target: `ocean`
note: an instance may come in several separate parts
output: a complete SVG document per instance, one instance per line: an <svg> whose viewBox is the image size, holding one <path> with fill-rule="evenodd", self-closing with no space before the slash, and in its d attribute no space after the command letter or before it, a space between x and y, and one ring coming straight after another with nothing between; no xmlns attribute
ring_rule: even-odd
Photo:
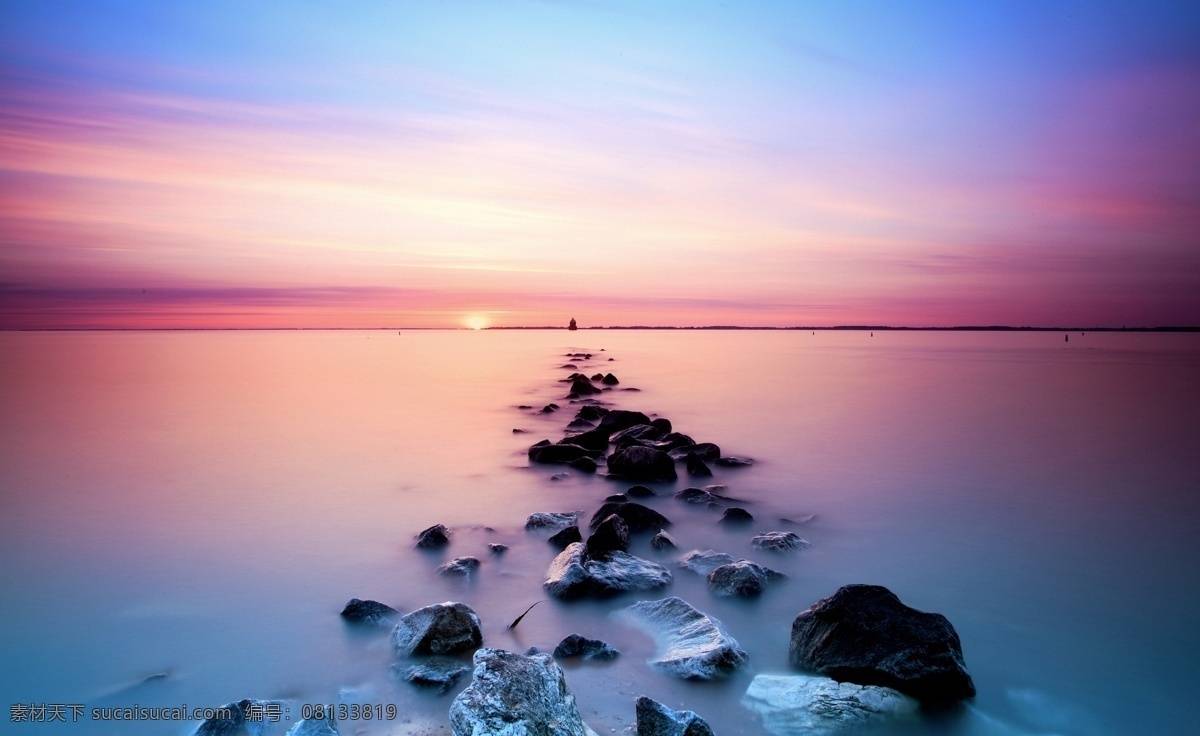
<svg viewBox="0 0 1200 736"><path fill-rule="evenodd" d="M720 736L766 733L739 701L754 674L788 673L790 623L800 611L848 583L884 584L909 606L946 615L956 629L979 695L959 709L873 726L865 734L1194 734L1200 648L1200 333L1015 332L550 330L404 331L0 332L0 688L12 709L2 731L15 734L186 734L195 720L110 720L114 708L214 707L250 696L313 704L347 701L395 704L397 717L343 723L343 734L447 733L450 699L393 680L387 636L346 626L338 615L349 598L377 599L404 612L449 599L470 604L483 620L484 645L519 651L535 646L547 651L570 632L603 639L623 653L613 663L562 663L585 721L601 735L632 727L637 695L702 715ZM581 372L613 372L621 381L602 401L670 419L676 430L756 461L750 469L715 468L712 480L652 484L682 551L710 548L761 562L789 576L750 602L713 597L700 577L679 568L669 590L596 601L549 601L540 586L556 550L522 528L532 511L594 511L605 497L631 485L555 466L531 466L525 452L534 441L560 438L575 408L564 400L567 353L592 352ZM655 644L614 614L637 600L677 595L720 620L750 655L750 664L726 680L704 684L674 680L646 666ZM673 490L720 483L756 517L749 529L720 526L713 511L671 499ZM749 548L753 532L794 530L813 546L778 556ZM453 543L441 554L414 550L414 534L437 522L453 529ZM461 554L478 556L483 565L470 582L438 577L435 565ZM637 536L631 552L673 566L677 554L659 553ZM65 721L16 721L40 704ZM537 600L544 600L511 632L505 626ZM488 554L489 541L511 546L503 557ZM536 411L554 400L562 411Z"/></svg>

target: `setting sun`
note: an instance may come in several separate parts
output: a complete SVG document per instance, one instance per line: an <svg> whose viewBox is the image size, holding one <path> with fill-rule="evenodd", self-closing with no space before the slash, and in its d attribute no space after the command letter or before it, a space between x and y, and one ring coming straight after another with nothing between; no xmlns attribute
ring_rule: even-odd
<svg viewBox="0 0 1200 736"><path fill-rule="evenodd" d="M471 329L476 330L483 330L487 325L487 321L485 317L477 314L473 314L468 316L465 321L467 326Z"/></svg>

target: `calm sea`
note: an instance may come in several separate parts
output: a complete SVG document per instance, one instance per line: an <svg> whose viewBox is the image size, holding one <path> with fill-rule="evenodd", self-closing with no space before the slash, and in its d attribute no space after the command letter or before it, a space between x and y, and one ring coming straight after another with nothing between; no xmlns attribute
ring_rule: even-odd
<svg viewBox="0 0 1200 736"><path fill-rule="evenodd" d="M397 721L345 724L343 734L443 733L451 696L438 697L390 680L386 637L349 630L337 615L350 597L378 599L404 611L444 600L463 600L480 612L487 646L549 649L572 631L604 639L624 653L613 665L564 665L584 717L601 735L630 727L638 694L702 714L721 736L763 733L737 702L754 673L787 672L787 637L795 614L849 582L885 584L913 607L945 614L957 628L980 695L962 711L874 729L872 734L1195 734L1200 617L1200 334L1019 333L628 331L361 332L0 333L0 690L7 705L84 705L84 718L74 724L4 722L1 732L19 734L183 734L194 722L92 722L89 709L119 705L211 707L248 696L327 704L341 697L398 705ZM652 642L610 614L640 598L541 604L512 633L504 627L535 600L554 549L521 529L531 511L592 510L625 485L580 473L551 482L556 467L529 467L524 450L539 438L559 439L570 412L544 415L516 408L560 399L565 352L594 351L585 372L612 371L629 390L604 395L613 405L668 417L679 431L758 461L753 468L715 473L757 518L752 529L722 530L711 512L664 497L650 502L672 519L682 549L711 548L759 560L791 576L752 603L712 598L700 578L680 570L670 591L720 619L752 656L747 670L720 684L678 683L647 668ZM750 549L752 531L794 529L814 546L781 558ZM476 581L464 584L435 576L440 558L469 554L484 559ZM436 522L456 530L447 554L430 556L412 549L413 534ZM487 555L492 540L512 545L502 558ZM641 539L633 552L665 561ZM663 495L691 483L657 485Z"/></svg>

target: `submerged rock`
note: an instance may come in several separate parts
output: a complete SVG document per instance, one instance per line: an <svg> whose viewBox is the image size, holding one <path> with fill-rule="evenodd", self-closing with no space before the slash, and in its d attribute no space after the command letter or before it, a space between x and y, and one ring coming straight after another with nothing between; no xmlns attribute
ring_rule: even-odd
<svg viewBox="0 0 1200 736"><path fill-rule="evenodd" d="M528 451L528 458L533 462L547 464L566 464L584 457L589 457L592 451L579 445L571 444L550 444L548 440L544 440L531 446Z"/></svg>
<svg viewBox="0 0 1200 736"><path fill-rule="evenodd" d="M243 699L239 701L228 703L220 707L221 711L228 713L229 718L210 718L202 722L194 732L193 736L264 736L281 733L283 729L282 720L271 720L271 716L277 713L281 715L288 707L288 702L280 700Z"/></svg>
<svg viewBox="0 0 1200 736"><path fill-rule="evenodd" d="M726 508L719 522L735 524L753 521L753 515L745 509L738 507Z"/></svg>
<svg viewBox="0 0 1200 736"><path fill-rule="evenodd" d="M672 536L667 531L660 531L651 539L651 546L656 550L663 551L677 548L677 544Z"/></svg>
<svg viewBox="0 0 1200 736"><path fill-rule="evenodd" d="M692 711L675 711L645 696L640 696L636 702L636 736L714 736L713 732L705 720Z"/></svg>
<svg viewBox="0 0 1200 736"><path fill-rule="evenodd" d="M437 573L442 576L468 579L477 571L481 564L477 558L470 556L462 556L454 559L441 565L437 568Z"/></svg>
<svg viewBox="0 0 1200 736"><path fill-rule="evenodd" d="M615 452L608 458L608 468L611 474L635 480L666 481L675 479L677 475L674 461L665 453L654 448L637 445L631 445Z"/></svg>
<svg viewBox="0 0 1200 736"><path fill-rule="evenodd" d="M711 477L713 472L709 468L699 456L693 453L689 453L685 459L686 468L689 475L696 477Z"/></svg>
<svg viewBox="0 0 1200 736"><path fill-rule="evenodd" d="M976 690L963 660L959 637L948 620L940 614L923 612L906 606L886 587L872 585L847 585L798 615L792 626L789 659L793 665L845 682L890 687L924 702L948 702L973 697Z"/></svg>
<svg viewBox="0 0 1200 736"><path fill-rule="evenodd" d="M457 602L447 602L421 608L403 616L392 631L391 639L397 654L403 656L430 654L448 654L473 650L482 644L479 616L468 606Z"/></svg>
<svg viewBox="0 0 1200 736"><path fill-rule="evenodd" d="M550 537L547 541L550 544L561 550L574 543L581 542L582 538L581 533L578 526L573 525L561 530Z"/></svg>
<svg viewBox="0 0 1200 736"><path fill-rule="evenodd" d="M570 545L551 562L543 587L550 593L561 598L575 598L585 596L603 597L624 592L651 590L669 585L672 580L671 574L665 567L620 551L609 552L604 559L587 559L585 545L579 542Z"/></svg>
<svg viewBox="0 0 1200 736"><path fill-rule="evenodd" d="M474 669L472 683L454 699L450 709L450 722L453 736L596 736L582 721L574 697L567 686L561 669L545 654L524 655L497 649L479 649L474 656Z"/></svg>
<svg viewBox="0 0 1200 736"><path fill-rule="evenodd" d="M919 705L917 701L895 690L877 686L865 686L847 682L839 682L825 677L758 675L753 679L741 701L744 706L757 714L765 730L776 736L792 736L796 734L811 734L815 736L828 736L849 728L856 734L857 729L872 722L916 716Z"/></svg>
<svg viewBox="0 0 1200 736"><path fill-rule="evenodd" d="M332 707L328 708L326 717L322 719L310 718L299 721L287 731L286 736L340 736Z"/></svg>
<svg viewBox="0 0 1200 736"><path fill-rule="evenodd" d="M751 541L752 547L765 550L779 552L795 550L812 546L811 544L793 532L773 531L754 536Z"/></svg>
<svg viewBox="0 0 1200 736"><path fill-rule="evenodd" d="M715 595L723 597L756 597L762 593L770 581L785 577L782 573L769 569L748 560L743 559L714 568L707 576L708 589Z"/></svg>
<svg viewBox="0 0 1200 736"><path fill-rule="evenodd" d="M657 530L670 526L671 522L664 516L655 510L641 504L633 502L615 503L604 503L591 518L589 526L596 527L610 515L616 514L625 522L631 532L639 532Z"/></svg>
<svg viewBox="0 0 1200 736"><path fill-rule="evenodd" d="M710 550L692 550L684 555L679 561L679 566L705 577L718 567L733 563L734 559L731 555Z"/></svg>
<svg viewBox="0 0 1200 736"><path fill-rule="evenodd" d="M576 524L577 512L563 512L559 513L547 512L535 512L528 517L524 527L526 531L557 531Z"/></svg>
<svg viewBox="0 0 1200 736"><path fill-rule="evenodd" d="M651 489L641 485L636 485L631 487L626 491L626 495L633 498L650 497L656 496Z"/></svg>
<svg viewBox="0 0 1200 736"><path fill-rule="evenodd" d="M444 694L454 687L464 674L471 670L460 661L448 658L439 657L423 661L419 664L409 666L397 664L392 666L391 671L393 676L417 686L433 689L439 694Z"/></svg>
<svg viewBox="0 0 1200 736"><path fill-rule="evenodd" d="M733 456L726 456L718 458L714 461L717 465L725 467L747 467L753 465L754 461L748 458Z"/></svg>
<svg viewBox="0 0 1200 736"><path fill-rule="evenodd" d="M615 659L620 653L610 645L600 640L586 638L578 634L571 634L563 639L553 651L553 656L557 659L579 657L588 660L605 661Z"/></svg>
<svg viewBox="0 0 1200 736"><path fill-rule="evenodd" d="M640 424L650 424L650 419L644 413L636 411L620 410L611 410L601 418L598 429L606 432L610 435L623 429Z"/></svg>
<svg viewBox="0 0 1200 736"><path fill-rule="evenodd" d="M441 524L436 524L419 533L416 537L416 547L423 549L433 549L445 546L450 543L450 532L448 528Z"/></svg>
<svg viewBox="0 0 1200 736"><path fill-rule="evenodd" d="M509 549L508 545L500 543L489 543L488 546L490 552L495 555L499 555L504 553Z"/></svg>
<svg viewBox="0 0 1200 736"><path fill-rule="evenodd" d="M606 408L594 405L585 405L579 409L576 415L576 419L587 421L598 421L602 419L604 415L610 411Z"/></svg>
<svg viewBox="0 0 1200 736"><path fill-rule="evenodd" d="M582 472L593 473L597 470L597 463L592 457L582 457L569 462L568 465L573 468Z"/></svg>
<svg viewBox="0 0 1200 736"><path fill-rule="evenodd" d="M674 497L678 500L691 504L700 505L706 505L712 503L718 503L726 500L725 497L703 489L693 487L689 487L675 493Z"/></svg>
<svg viewBox="0 0 1200 736"><path fill-rule="evenodd" d="M600 379L603 384L610 386L619 384L619 380L611 372L604 375L602 379Z"/></svg>
<svg viewBox="0 0 1200 736"><path fill-rule="evenodd" d="M394 619L400 615L397 610L385 604L372 600L362 600L353 597L344 607L340 614L347 622L381 626L390 626L394 623Z"/></svg>
<svg viewBox="0 0 1200 736"><path fill-rule="evenodd" d="M627 609L633 620L650 632L657 642L659 650L651 661L651 665L669 674L686 679L708 680L726 675L744 665L749 659L747 654L727 632L718 620L702 613L678 597L673 597L662 600L638 602Z"/></svg>
<svg viewBox="0 0 1200 736"><path fill-rule="evenodd" d="M613 434L610 438L610 442L617 443L625 439L646 440L644 439L655 440L661 437L663 433L657 428L651 424L639 424L620 431Z"/></svg>

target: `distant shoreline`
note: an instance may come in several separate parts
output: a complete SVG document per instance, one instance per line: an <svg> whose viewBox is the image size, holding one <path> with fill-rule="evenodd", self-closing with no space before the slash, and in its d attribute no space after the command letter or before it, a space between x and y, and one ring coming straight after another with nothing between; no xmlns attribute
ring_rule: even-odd
<svg viewBox="0 0 1200 736"><path fill-rule="evenodd" d="M694 327L680 326L633 326L605 326L579 327L576 331L595 330L749 331L833 331L976 332L1122 332L1183 333L1200 332L1200 326L1110 327L962 326L940 327L917 327L874 325L860 325L775 327L720 325ZM0 332L215 332L350 331L360 332L423 331L467 331L549 330L570 331L564 326L495 326L476 329L465 327L58 327L0 328Z"/></svg>

